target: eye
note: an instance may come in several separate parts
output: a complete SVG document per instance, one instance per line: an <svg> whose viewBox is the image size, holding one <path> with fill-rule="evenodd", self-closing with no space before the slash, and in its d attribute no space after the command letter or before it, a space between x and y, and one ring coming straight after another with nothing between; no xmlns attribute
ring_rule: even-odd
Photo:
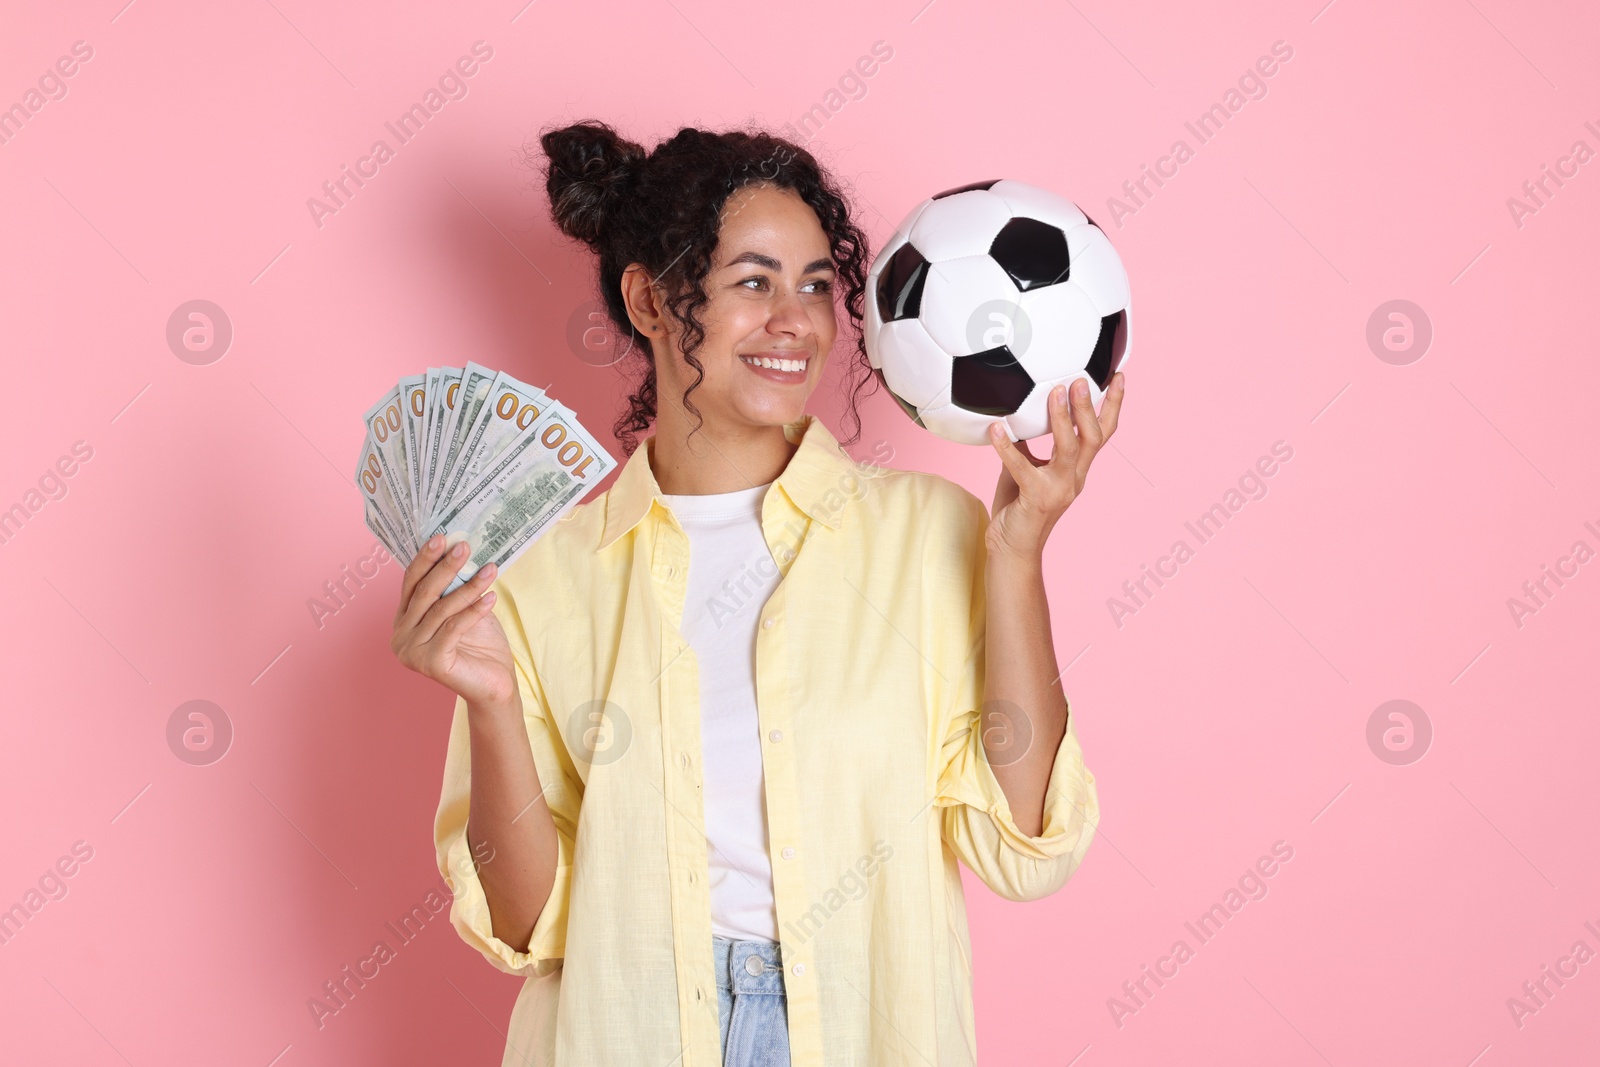
<svg viewBox="0 0 1600 1067"><path fill-rule="evenodd" d="M834 289L834 282L828 278L817 278L811 282L807 282L801 286L802 290L810 290L811 286L818 286L813 293L832 293ZM735 286L749 285L750 282L754 282L766 289L766 278L757 274L741 280Z"/></svg>

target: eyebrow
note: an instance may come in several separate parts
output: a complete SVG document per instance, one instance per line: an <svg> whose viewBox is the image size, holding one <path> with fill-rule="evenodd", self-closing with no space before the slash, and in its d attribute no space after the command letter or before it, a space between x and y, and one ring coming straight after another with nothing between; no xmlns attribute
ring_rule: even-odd
<svg viewBox="0 0 1600 1067"><path fill-rule="evenodd" d="M749 263L775 271L780 271L783 267L777 259L752 251L746 251L723 266L728 267L743 263ZM830 258L821 258L811 262L802 270L802 274L823 270L831 270L836 268Z"/></svg>

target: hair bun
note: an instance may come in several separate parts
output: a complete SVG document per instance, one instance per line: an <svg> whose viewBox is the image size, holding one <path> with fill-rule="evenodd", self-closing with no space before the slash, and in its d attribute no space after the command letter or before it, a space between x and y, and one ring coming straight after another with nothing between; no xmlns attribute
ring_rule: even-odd
<svg viewBox="0 0 1600 1067"><path fill-rule="evenodd" d="M539 140L546 157L545 178L553 219L564 234L597 247L604 228L628 182L648 156L642 147L619 136L612 127L595 119L544 132Z"/></svg>

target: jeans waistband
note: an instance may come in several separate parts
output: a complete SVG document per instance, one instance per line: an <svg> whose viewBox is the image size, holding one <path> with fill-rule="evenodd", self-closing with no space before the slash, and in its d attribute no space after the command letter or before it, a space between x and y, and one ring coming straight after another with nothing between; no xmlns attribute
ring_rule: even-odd
<svg viewBox="0 0 1600 1067"><path fill-rule="evenodd" d="M778 943L752 940L739 940L713 935L714 963L718 987L739 994L784 994L782 950Z"/></svg>

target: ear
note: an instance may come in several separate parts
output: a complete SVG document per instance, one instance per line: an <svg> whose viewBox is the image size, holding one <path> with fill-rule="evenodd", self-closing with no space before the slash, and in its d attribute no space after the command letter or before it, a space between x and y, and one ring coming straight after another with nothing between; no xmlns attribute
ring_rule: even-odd
<svg viewBox="0 0 1600 1067"><path fill-rule="evenodd" d="M667 318L659 289L643 265L635 263L625 269L621 281L621 294L631 322L638 331L647 336L662 336Z"/></svg>

